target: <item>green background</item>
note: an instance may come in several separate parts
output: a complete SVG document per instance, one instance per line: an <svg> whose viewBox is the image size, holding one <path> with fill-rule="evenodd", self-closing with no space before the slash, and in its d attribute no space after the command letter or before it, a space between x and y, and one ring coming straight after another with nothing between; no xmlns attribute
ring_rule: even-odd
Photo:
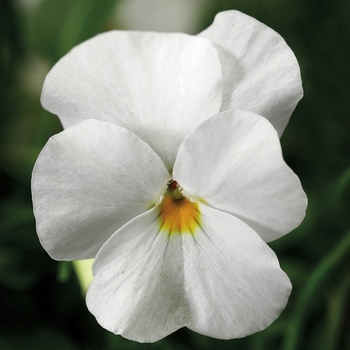
<svg viewBox="0 0 350 350"><path fill-rule="evenodd" d="M278 320L266 330L246 338L227 341L213 339L182 329L155 344L138 344L114 335L101 328L87 310L71 263L61 263L51 260L38 241L32 209L30 187L31 172L37 156L49 137L61 130L58 119L42 109L39 101L40 87L46 71L73 46L99 32L115 28L121 29L110 19L116 0L45 0L27 11L13 0L0 0L0 117L0 196L0 350L42 350L169 349L269 349L294 350L304 349L339 350L350 349L350 305L349 301L350 281L350 70L350 1L300 0L231 0L204 1L198 31L209 25L217 12L228 9L238 9L256 18L281 34L295 53L300 63L305 94L295 111L281 140L285 159L300 178L309 199L309 205L306 218L300 227L288 235L270 244L278 255L281 265L292 281L293 291L288 305Z"/></svg>

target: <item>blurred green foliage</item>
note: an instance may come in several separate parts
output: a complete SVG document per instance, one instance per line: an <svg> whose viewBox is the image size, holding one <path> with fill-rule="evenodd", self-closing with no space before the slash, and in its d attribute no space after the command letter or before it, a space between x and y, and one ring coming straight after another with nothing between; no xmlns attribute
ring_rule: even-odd
<svg viewBox="0 0 350 350"><path fill-rule="evenodd" d="M42 83L45 72L74 45L104 30L112 29L111 16L117 0L45 0L26 10L15 0L1 0L0 5L0 97L1 104L0 153L0 304L0 348L4 350L57 349L111 350L116 349L244 349L258 350L271 349L294 350L304 349L341 350L350 348L350 257L350 68L350 2L346 0L329 1L323 0L220 0L210 2L202 22L202 29L209 25L217 12L228 9L238 9L260 20L281 34L294 51L300 63L306 97L299 103L281 140L286 161L299 176L309 199L309 206L306 219L294 232L270 244L278 255L282 267L291 278L294 289L287 307L277 321L266 330L246 338L227 341L211 339L183 329L155 344L138 344L114 335L101 328L86 308L74 270L69 263L59 263L50 259L38 241L32 212L30 186L31 171L37 156L48 138L62 129L57 118L42 110L39 100L40 92L34 82Z"/></svg>

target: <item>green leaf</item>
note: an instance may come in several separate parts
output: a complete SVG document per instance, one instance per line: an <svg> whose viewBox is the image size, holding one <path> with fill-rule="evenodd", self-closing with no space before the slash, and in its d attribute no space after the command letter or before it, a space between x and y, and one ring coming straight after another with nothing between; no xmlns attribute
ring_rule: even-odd
<svg viewBox="0 0 350 350"><path fill-rule="evenodd" d="M312 273L307 283L301 293L294 307L294 312L290 317L290 322L286 332L286 337L282 349L285 350L295 350L299 349L299 340L302 336L303 330L307 317L311 310L312 306L312 300L316 298L317 299L318 292L331 274L335 268L339 266L350 251L350 231L348 231L345 236L340 242L321 262Z"/></svg>
<svg viewBox="0 0 350 350"><path fill-rule="evenodd" d="M19 334L15 337L6 339L12 350L24 350L22 349L31 350L47 349L54 350L78 350L78 348L67 338L58 333L52 331L48 329L39 329L36 333L30 334Z"/></svg>
<svg viewBox="0 0 350 350"><path fill-rule="evenodd" d="M70 277L72 270L72 263L69 261L60 261L58 262L57 275L57 281L60 283L64 283L68 281Z"/></svg>
<svg viewBox="0 0 350 350"><path fill-rule="evenodd" d="M327 335L326 339L327 343L323 345L325 350L339 349L341 334L346 317L346 311L347 311L345 307L349 301L350 289L350 270L341 281L339 285L332 294L329 302L328 319Z"/></svg>
<svg viewBox="0 0 350 350"><path fill-rule="evenodd" d="M56 61L71 49L72 47L102 31L113 11L118 0L46 0L41 3L34 15L30 24L33 32L34 40L40 51L53 60Z"/></svg>

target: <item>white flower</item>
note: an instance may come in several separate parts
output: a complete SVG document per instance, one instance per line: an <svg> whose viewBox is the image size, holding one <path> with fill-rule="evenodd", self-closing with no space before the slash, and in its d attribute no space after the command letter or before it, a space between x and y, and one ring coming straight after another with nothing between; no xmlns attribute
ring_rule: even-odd
<svg viewBox="0 0 350 350"><path fill-rule="evenodd" d="M47 76L42 95L42 106L59 116L66 130L51 138L39 156L33 172L33 200L38 232L42 245L55 260L69 260L95 258L93 269L94 279L87 293L87 305L102 326L129 339L145 342L155 341L185 326L201 334L224 339L242 337L267 327L283 310L291 290L289 279L280 268L276 256L266 243L282 236L298 226L304 217L306 198L297 177L283 161L278 135L282 133L292 111L302 95L299 67L293 54L279 35L254 19L235 10L218 14L213 25L198 36L145 32L108 32L91 39L78 46L59 61Z"/></svg>

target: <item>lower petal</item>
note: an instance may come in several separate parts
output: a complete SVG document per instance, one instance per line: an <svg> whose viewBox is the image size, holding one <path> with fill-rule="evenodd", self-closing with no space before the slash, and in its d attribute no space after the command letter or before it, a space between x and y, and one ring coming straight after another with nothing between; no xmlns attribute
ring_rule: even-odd
<svg viewBox="0 0 350 350"><path fill-rule="evenodd" d="M98 253L93 267L95 277L87 293L87 306L102 326L115 334L119 334L128 339L143 342L154 342L170 334L188 323L189 315L184 298L183 281L183 261L181 235L175 235L171 237L161 232L158 218L160 210L156 207L134 219L115 233L105 244Z"/></svg>
<svg viewBox="0 0 350 350"><path fill-rule="evenodd" d="M230 215L199 204L201 219L201 225L191 234L187 233L169 234L162 230L159 218L159 208L156 207L132 220L118 231L106 242L97 255L93 268L95 277L87 293L87 306L104 328L129 339L141 342L154 342L182 327L187 327L202 334L223 339L242 337L266 328L278 317L287 302L291 287L288 277L280 268L275 254L261 239L256 233L240 220Z"/></svg>
<svg viewBox="0 0 350 350"><path fill-rule="evenodd" d="M192 323L189 328L199 333L216 338L227 339L243 337L266 328L278 317L286 305L291 289L290 281L279 265L276 255L248 225L229 214L201 205L200 209L202 216L202 229L197 235L184 237L183 246L186 299L189 304Z"/></svg>

